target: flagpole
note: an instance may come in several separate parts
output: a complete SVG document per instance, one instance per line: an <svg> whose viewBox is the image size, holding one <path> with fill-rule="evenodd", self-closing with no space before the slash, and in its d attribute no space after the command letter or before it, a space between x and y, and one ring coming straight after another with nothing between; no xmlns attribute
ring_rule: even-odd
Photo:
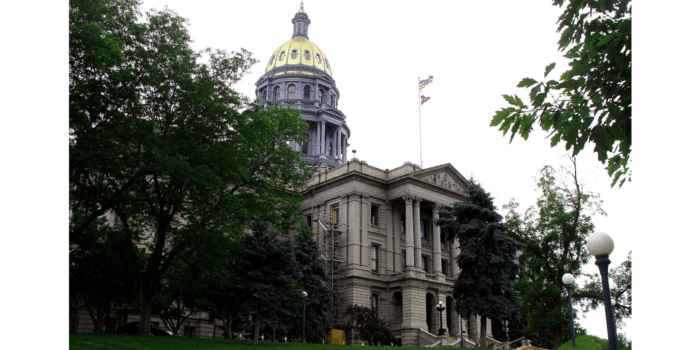
<svg viewBox="0 0 700 350"><path fill-rule="evenodd" d="M422 132L421 115L421 111L422 101L420 91L420 77L418 77L419 83L419 95L418 93L419 99L418 98L419 104L419 133L420 153L420 162L421 168L423 168L422 155Z"/></svg>

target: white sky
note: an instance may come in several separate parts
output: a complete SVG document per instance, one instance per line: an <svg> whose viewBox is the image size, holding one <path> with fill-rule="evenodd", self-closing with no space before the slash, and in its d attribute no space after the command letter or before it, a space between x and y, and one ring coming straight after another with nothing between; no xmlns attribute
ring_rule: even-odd
<svg viewBox="0 0 700 350"><path fill-rule="evenodd" d="M409 2L387 1L304 1L304 7L310 19L309 38L328 56L340 95L338 107L346 116L351 132L349 152L357 149L357 157L376 167L393 169L408 161L420 164L418 100L418 77L425 79L432 74L435 80L420 93L432 98L422 106L421 118L424 168L451 162L466 178L472 175L493 195L499 208L514 197L523 210L535 202L539 194L534 181L539 170L546 165L567 164L565 146L550 148L543 132L534 132L528 142L516 137L511 145L498 129L488 126L495 111L507 105L500 95L518 93L525 99L529 90L514 88L525 76L542 80L546 64L557 61L557 68L552 74L558 77L567 65L557 49L556 21L562 11L549 2L521 1L503 2ZM237 86L236 90L253 98L256 80L264 73L265 63L277 47L291 38L293 32L292 19L299 7L299 1L258 1L250 2L146 0L142 9L169 7L190 21L190 32L194 49L215 48L233 50L245 48L261 61ZM622 190L610 188L610 178L588 146L579 157L579 168L589 190L601 194L608 217L595 216L596 228L613 236L616 246L611 259L616 267L632 248L631 235L622 224L633 215L626 193L634 190L634 183L626 184ZM605 316L601 309L587 314L580 322L592 334L607 338ZM599 271L592 261L584 270L590 273Z"/></svg>

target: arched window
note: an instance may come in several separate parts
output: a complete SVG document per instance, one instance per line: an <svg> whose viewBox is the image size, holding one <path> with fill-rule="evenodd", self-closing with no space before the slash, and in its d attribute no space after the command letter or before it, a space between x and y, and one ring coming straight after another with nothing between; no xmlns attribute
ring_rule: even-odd
<svg viewBox="0 0 700 350"><path fill-rule="evenodd" d="M308 152L308 142L304 142L302 145L301 152L303 154L307 154Z"/></svg>
<svg viewBox="0 0 700 350"><path fill-rule="evenodd" d="M295 85L290 85L288 88L288 99L294 99L295 97Z"/></svg>
<svg viewBox="0 0 700 350"><path fill-rule="evenodd" d="M323 101L323 93L321 89L319 87L318 92L318 101L321 102Z"/></svg>
<svg viewBox="0 0 700 350"><path fill-rule="evenodd" d="M304 100L308 100L310 99L310 95L311 89L309 85L307 85L304 87L303 94L303 98Z"/></svg>
<svg viewBox="0 0 700 350"><path fill-rule="evenodd" d="M266 88L264 91L263 89L262 95L262 99L260 100L265 101L267 100L267 93Z"/></svg>
<svg viewBox="0 0 700 350"><path fill-rule="evenodd" d="M335 103L336 103L335 99L335 95L333 94L331 94L331 106L334 107L335 107Z"/></svg>
<svg viewBox="0 0 700 350"><path fill-rule="evenodd" d="M279 87L275 87L274 90L275 100L279 100L280 98L280 89Z"/></svg>
<svg viewBox="0 0 700 350"><path fill-rule="evenodd" d="M297 57L297 51L295 48L291 53L291 57L292 59L296 59Z"/></svg>

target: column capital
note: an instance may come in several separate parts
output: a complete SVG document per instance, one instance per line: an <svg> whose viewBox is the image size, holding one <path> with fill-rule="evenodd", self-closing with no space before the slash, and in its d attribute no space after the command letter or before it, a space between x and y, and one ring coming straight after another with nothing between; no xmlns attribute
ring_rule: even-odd
<svg viewBox="0 0 700 350"><path fill-rule="evenodd" d="M433 204L432 209L434 215L438 215L441 208L442 209L444 206L438 203L434 203L436 204Z"/></svg>
<svg viewBox="0 0 700 350"><path fill-rule="evenodd" d="M403 195L402 198L407 204L409 204L414 200L414 196L410 195Z"/></svg>
<svg viewBox="0 0 700 350"><path fill-rule="evenodd" d="M413 205L416 206L420 206L421 201L422 203L422 198L421 198L417 196L415 196L414 199Z"/></svg>

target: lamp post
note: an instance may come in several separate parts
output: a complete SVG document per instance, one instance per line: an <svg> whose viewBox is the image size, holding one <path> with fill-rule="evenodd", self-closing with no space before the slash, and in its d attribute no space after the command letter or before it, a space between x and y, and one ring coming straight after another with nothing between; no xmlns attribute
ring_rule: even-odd
<svg viewBox="0 0 700 350"><path fill-rule="evenodd" d="M457 314L459 315L460 322L460 326L461 344L461 348L464 348L464 330L462 326L462 319L461 315Z"/></svg>
<svg viewBox="0 0 700 350"><path fill-rule="evenodd" d="M306 298L308 294L304 291L302 292L303 302L303 318L302 335L303 333L302 339L302 343L305 343L305 308Z"/></svg>
<svg viewBox="0 0 700 350"><path fill-rule="evenodd" d="M610 236L601 232L596 232L587 238L587 247L590 254L596 257L595 264L599 267L602 283L607 325L609 346L610 350L618 350L617 343L617 338L616 327L613 316L608 279L608 267L610 263L609 254L614 250L614 242Z"/></svg>
<svg viewBox="0 0 700 350"><path fill-rule="evenodd" d="M438 332L438 336L443 335L446 333L444 327L443 329L442 317L442 313L446 308L442 302L441 300L436 307L436 309L440 314L440 328Z"/></svg>
<svg viewBox="0 0 700 350"><path fill-rule="evenodd" d="M616 304L617 304L616 300L612 299L611 302L612 310L613 322L615 322L615 314ZM619 348L619 341L617 338L616 340L618 342L617 345L618 350Z"/></svg>
<svg viewBox="0 0 700 350"><path fill-rule="evenodd" d="M574 327L573 318L572 306L571 295L571 287L574 282L574 276L568 273L563 276L562 280L567 290L568 297L570 325L571 337L574 348L576 347L576 343Z"/></svg>

